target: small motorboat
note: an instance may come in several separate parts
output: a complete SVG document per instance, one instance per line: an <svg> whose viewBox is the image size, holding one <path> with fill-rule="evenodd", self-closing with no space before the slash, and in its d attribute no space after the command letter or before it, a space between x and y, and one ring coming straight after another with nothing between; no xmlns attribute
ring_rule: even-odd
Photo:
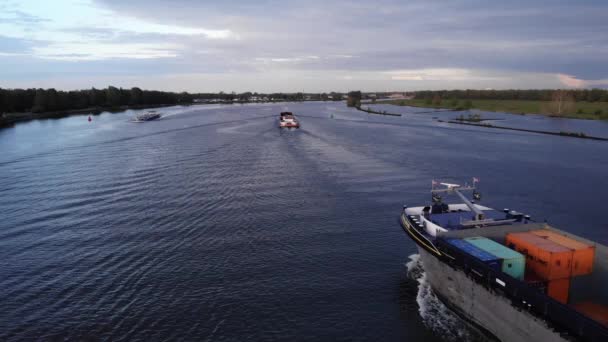
<svg viewBox="0 0 608 342"><path fill-rule="evenodd" d="M140 122L156 120L161 118L161 114L155 111L146 111L148 112L138 114L136 115L135 120L136 122Z"/></svg>

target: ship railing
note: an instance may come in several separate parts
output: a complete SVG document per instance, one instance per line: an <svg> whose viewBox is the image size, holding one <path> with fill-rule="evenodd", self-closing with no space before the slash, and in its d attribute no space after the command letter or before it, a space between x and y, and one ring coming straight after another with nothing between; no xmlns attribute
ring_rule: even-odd
<svg viewBox="0 0 608 342"><path fill-rule="evenodd" d="M560 332L565 332L584 341L608 341L608 327L580 313L567 305L561 303L546 295L539 290L530 286L524 282L494 269L481 261L452 246L441 238L435 239L435 244L442 253L445 262L451 266L462 270L472 279L479 284L511 300L512 304L533 314L550 323L552 328Z"/></svg>
<svg viewBox="0 0 608 342"><path fill-rule="evenodd" d="M497 220L492 219L472 220L466 220L461 217L460 220L460 225L464 227L486 226L495 225L503 225L512 223L516 221L515 219L511 219Z"/></svg>

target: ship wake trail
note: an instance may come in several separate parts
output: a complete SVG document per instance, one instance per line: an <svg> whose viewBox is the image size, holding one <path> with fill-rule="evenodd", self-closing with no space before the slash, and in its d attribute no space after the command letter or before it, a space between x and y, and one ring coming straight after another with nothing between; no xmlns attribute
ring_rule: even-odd
<svg viewBox="0 0 608 342"><path fill-rule="evenodd" d="M433 291L429 283L421 262L419 254L409 255L410 261L406 263L407 271L408 276L418 282L418 291L416 300L418 304L420 315L424 324L435 333L447 341L477 341L478 339L467 327L466 322L461 319L440 301Z"/></svg>

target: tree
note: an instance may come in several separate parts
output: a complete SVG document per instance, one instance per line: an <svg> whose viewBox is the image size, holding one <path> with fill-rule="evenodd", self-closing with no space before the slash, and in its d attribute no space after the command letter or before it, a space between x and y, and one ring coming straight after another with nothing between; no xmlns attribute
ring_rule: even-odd
<svg viewBox="0 0 608 342"><path fill-rule="evenodd" d="M101 90L98 90L93 87L88 92L89 98L89 102L91 106L100 106L105 105L105 98L104 94L106 93Z"/></svg>
<svg viewBox="0 0 608 342"><path fill-rule="evenodd" d="M130 104L133 105L138 105L142 103L143 99L143 93L141 89L137 87L133 87L130 91Z"/></svg>
<svg viewBox="0 0 608 342"><path fill-rule="evenodd" d="M53 111L59 109L59 97L57 91L53 88L51 88L46 91L46 110L49 111Z"/></svg>
<svg viewBox="0 0 608 342"><path fill-rule="evenodd" d="M555 116L560 116L568 112L573 112L575 107L574 97L569 91L560 89L553 92L551 97L551 101L548 107L549 113Z"/></svg>
<svg viewBox="0 0 608 342"><path fill-rule="evenodd" d="M181 103L192 103L193 101L193 96L186 92L183 92L179 94L178 98L178 102Z"/></svg>
<svg viewBox="0 0 608 342"><path fill-rule="evenodd" d="M432 101L433 105L438 106L442 105L441 104L441 96L439 94L435 94Z"/></svg>
<svg viewBox="0 0 608 342"><path fill-rule="evenodd" d="M120 105L121 98L121 94L118 88L111 86L109 86L106 90L106 104L111 107L115 107Z"/></svg>
<svg viewBox="0 0 608 342"><path fill-rule="evenodd" d="M4 113L6 111L5 96L5 92L1 87L0 90L0 115Z"/></svg>
<svg viewBox="0 0 608 342"><path fill-rule="evenodd" d="M35 113L45 112L47 105L47 95L45 90L40 88L36 90L34 102L34 105L31 110Z"/></svg>
<svg viewBox="0 0 608 342"><path fill-rule="evenodd" d="M601 89L594 88L589 91L587 101L592 102L596 102L601 100L603 96L604 91Z"/></svg>
<svg viewBox="0 0 608 342"><path fill-rule="evenodd" d="M347 104L348 107L360 107L361 103L361 98L362 96L361 91L352 91L348 93Z"/></svg>

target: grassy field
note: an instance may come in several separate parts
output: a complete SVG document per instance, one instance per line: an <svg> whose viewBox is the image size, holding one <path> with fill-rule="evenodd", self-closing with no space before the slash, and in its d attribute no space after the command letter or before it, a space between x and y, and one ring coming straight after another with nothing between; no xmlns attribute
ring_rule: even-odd
<svg viewBox="0 0 608 342"><path fill-rule="evenodd" d="M505 112L517 114L534 114L551 115L549 110L550 102L546 101L512 100L471 100L472 108L486 111ZM561 115L563 117L600 120L608 120L608 102L576 102L573 109ZM403 100L379 101L376 103L382 103L405 106L410 106L434 108L447 108L451 109L462 108L465 104L465 100L443 100L440 105L427 104L424 99L413 99L411 100Z"/></svg>

